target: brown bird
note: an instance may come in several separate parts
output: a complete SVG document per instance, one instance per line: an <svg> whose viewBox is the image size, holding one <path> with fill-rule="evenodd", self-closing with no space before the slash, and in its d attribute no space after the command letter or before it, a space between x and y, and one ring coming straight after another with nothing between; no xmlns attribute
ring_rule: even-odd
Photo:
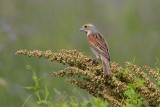
<svg viewBox="0 0 160 107"><path fill-rule="evenodd" d="M99 33L95 26L91 24L86 24L82 26L79 30L80 31L85 31L87 34L88 41L90 45L90 47L94 54L96 55L97 59L100 58L102 62L103 66L103 69L104 75L107 75L111 77L112 75L112 73L110 69L110 57L109 48L107 43L103 36Z"/></svg>

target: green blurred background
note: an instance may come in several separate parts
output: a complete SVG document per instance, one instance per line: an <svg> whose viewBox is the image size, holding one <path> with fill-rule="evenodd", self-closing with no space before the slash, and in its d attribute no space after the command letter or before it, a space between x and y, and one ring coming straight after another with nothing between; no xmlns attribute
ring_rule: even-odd
<svg viewBox="0 0 160 107"><path fill-rule="evenodd" d="M61 92L65 92L69 96L80 96L76 93L81 93L83 97L88 97L85 91L79 89L74 86L65 83L64 79L52 77L51 72L60 70L65 67L60 64L52 63L44 59L30 58L26 56L16 55L14 54L17 50L22 49L34 50L35 49L56 51L59 49L75 49L79 51L85 52L87 56L95 57L92 53L90 49L84 32L79 32L78 30L83 24L90 23L94 24L105 37L109 44L111 56L111 61L115 61L124 67L124 61L134 61L138 66L147 65L154 67L158 66L158 59L160 59L160 1L156 0L155 1L149 0L86 0L0 0L0 106L7 107L18 107L22 105L30 93L22 87L33 84L32 73L26 69L26 65L30 65L37 71L38 75L43 77L42 86L47 84L51 96L55 96L55 89ZM36 106L31 101L25 106Z"/></svg>

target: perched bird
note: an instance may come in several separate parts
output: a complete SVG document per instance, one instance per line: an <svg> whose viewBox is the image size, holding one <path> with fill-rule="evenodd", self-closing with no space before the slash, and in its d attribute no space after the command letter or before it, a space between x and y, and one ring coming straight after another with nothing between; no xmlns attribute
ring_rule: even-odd
<svg viewBox="0 0 160 107"><path fill-rule="evenodd" d="M104 75L107 75L111 77L112 75L112 73L110 69L110 57L109 48L107 43L103 36L99 33L95 26L91 24L86 24L82 26L79 30L80 31L85 31L87 35L88 41L91 49L96 56L98 60L98 58L100 58L102 62L103 66L103 69Z"/></svg>

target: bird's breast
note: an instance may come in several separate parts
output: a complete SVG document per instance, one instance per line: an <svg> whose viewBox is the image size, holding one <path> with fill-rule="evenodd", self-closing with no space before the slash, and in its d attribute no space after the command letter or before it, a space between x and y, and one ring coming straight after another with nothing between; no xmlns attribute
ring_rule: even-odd
<svg viewBox="0 0 160 107"><path fill-rule="evenodd" d="M92 42L96 42L96 38L91 34L89 35L88 36L88 41Z"/></svg>

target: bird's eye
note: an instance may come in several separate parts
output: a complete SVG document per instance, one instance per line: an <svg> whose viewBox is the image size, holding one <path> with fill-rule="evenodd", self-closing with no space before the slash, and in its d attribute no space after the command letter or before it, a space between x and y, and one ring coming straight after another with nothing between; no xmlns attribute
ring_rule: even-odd
<svg viewBox="0 0 160 107"><path fill-rule="evenodd" d="M86 28L87 28L87 26L83 26Z"/></svg>

